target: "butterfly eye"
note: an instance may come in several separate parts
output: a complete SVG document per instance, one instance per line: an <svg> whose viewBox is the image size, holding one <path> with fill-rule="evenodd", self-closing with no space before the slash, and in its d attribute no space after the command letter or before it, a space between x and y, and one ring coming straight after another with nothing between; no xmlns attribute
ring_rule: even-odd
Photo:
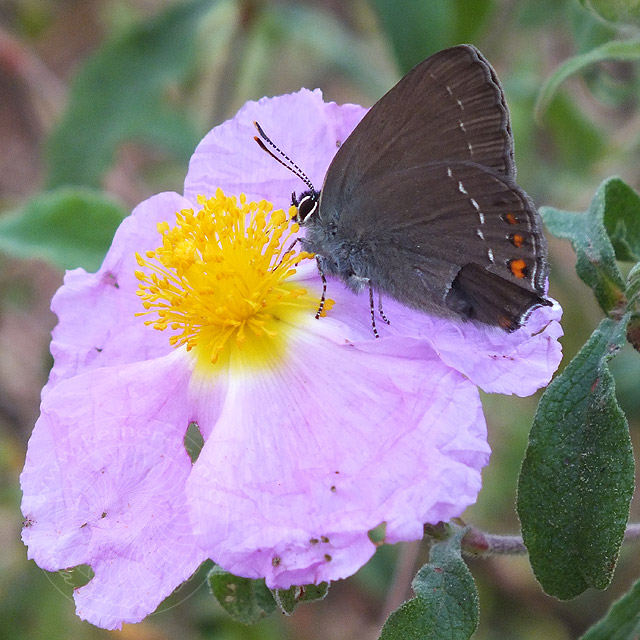
<svg viewBox="0 0 640 640"><path fill-rule="evenodd" d="M308 194L302 198L297 205L298 209L297 216L300 224L304 224L316 210L318 206L318 194Z"/></svg>

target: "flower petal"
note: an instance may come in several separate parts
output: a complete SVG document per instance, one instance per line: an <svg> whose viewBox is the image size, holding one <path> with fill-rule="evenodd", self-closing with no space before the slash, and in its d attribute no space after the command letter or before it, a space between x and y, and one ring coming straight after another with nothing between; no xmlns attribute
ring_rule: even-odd
<svg viewBox="0 0 640 640"><path fill-rule="evenodd" d="M135 251L142 253L159 245L160 237L155 227L159 221L175 221L175 211L194 206L176 193L163 193L144 201L121 224L116 233L111 247L99 271L93 275L79 269L66 272L64 284L53 297L52 308L60 320L53 332L51 347L54 363L49 381L43 393L47 393L61 381L102 366L111 366L150 359L169 353L168 332L154 331L144 325L144 319L134 315L144 309L135 292L137 288Z"/></svg>
<svg viewBox="0 0 640 640"><path fill-rule="evenodd" d="M560 363L562 352L558 340L563 334L560 322L562 311L559 305L535 309L523 327L512 333L482 324L434 316L405 306L383 294L382 301L385 314L390 322L388 326L378 315L376 298L376 323L381 343L397 338L412 340L417 344L426 341L446 364L464 375L487 392L528 396L547 384ZM368 291L356 295L337 279L328 277L327 296L335 301L334 305L313 329L339 344L347 342L369 342L373 336ZM308 289L321 287L320 277L311 263L296 275ZM390 354L394 347L387 347ZM388 344L396 345L394 339Z"/></svg>
<svg viewBox="0 0 640 640"><path fill-rule="evenodd" d="M354 573L375 551L367 531L386 521L387 542L422 538L423 523L451 519L473 503L480 488L480 470L488 460L485 425L476 388L460 374L443 364L428 345L396 341L394 355L385 354L382 341L337 346L308 332L298 332L288 362L274 374L231 376L226 401L188 481L187 490L196 537L212 558L229 572L248 577L266 577L268 586L280 588L342 578Z"/></svg>
<svg viewBox="0 0 640 640"><path fill-rule="evenodd" d="M518 330L508 333L498 328L477 323L452 320L423 314L421 318L409 309L392 301L384 307L392 322L391 329L395 332L428 341L445 363L463 374L486 392L512 394L524 397L547 385L562 359L561 347L558 341L563 334L560 322L562 310L556 301L553 306L534 309L526 323Z"/></svg>
<svg viewBox="0 0 640 640"><path fill-rule="evenodd" d="M175 352L165 358L116 368L97 369L59 383L43 400L42 411L31 438L21 482L23 494L22 510L28 524L23 531L23 539L29 548L29 556L45 569L53 571L83 564L91 565L95 575L87 585L75 591L78 616L104 628L119 628L123 622L137 622L150 613L170 592L190 576L205 558L191 534L183 489L192 466L182 441L191 418L186 398L190 372L183 353Z"/></svg>
<svg viewBox="0 0 640 640"><path fill-rule="evenodd" d="M564 334L560 323L562 309L554 300L554 306L535 309L525 325L515 332L506 335L498 329L484 328L483 334L465 327L458 332L441 331L430 341L445 363L461 372L486 392L492 393L513 394L523 397L531 394L548 384L559 365L562 358L561 347L558 340ZM469 350L474 355L469 358Z"/></svg>
<svg viewBox="0 0 640 640"><path fill-rule="evenodd" d="M194 201L197 195L210 193L218 186L230 194L244 192L249 199L258 200L264 198L274 203L277 208L287 209L290 204L292 191L302 192L306 187L300 179L279 164L259 147L253 139L257 132L252 121L258 121L266 133L309 177L317 189L321 187L327 169L341 142L345 140L368 110L358 105L339 105L323 102L321 90L311 91L305 89L293 94L247 102L234 118L213 129L199 144L191 159L185 185L185 197Z"/></svg>

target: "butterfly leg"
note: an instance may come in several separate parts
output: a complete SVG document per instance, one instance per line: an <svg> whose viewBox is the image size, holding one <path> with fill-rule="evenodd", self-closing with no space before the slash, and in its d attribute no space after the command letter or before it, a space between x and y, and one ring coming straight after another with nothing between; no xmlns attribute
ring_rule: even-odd
<svg viewBox="0 0 640 640"><path fill-rule="evenodd" d="M370 304L371 320L373 333L376 339L380 337L376 327L375 318L374 298L373 288L370 282L369 284L369 298Z"/></svg>
<svg viewBox="0 0 640 640"><path fill-rule="evenodd" d="M292 251L296 244L301 240L300 238L296 238L287 248L283 255L283 257L278 264L276 268L279 267L283 260L285 255ZM297 267L297 262L296 265Z"/></svg>
<svg viewBox="0 0 640 640"><path fill-rule="evenodd" d="M391 324L389 320L386 316L383 310L381 294L379 292L378 301L378 311L380 316L384 322L388 325Z"/></svg>
<svg viewBox="0 0 640 640"><path fill-rule="evenodd" d="M286 253L290 252L300 240L300 238L296 238L287 248L285 252Z"/></svg>
<svg viewBox="0 0 640 640"><path fill-rule="evenodd" d="M315 318L318 319L322 313L324 308L326 298L327 282L326 278L320 259L318 255L316 255L316 259L318 271L322 280L323 288L321 297L318 309L315 315Z"/></svg>

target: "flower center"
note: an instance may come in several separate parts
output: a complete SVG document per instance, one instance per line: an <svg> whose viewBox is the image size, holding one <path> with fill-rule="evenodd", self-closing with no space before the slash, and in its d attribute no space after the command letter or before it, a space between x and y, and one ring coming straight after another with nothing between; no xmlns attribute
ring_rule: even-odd
<svg viewBox="0 0 640 640"><path fill-rule="evenodd" d="M195 350L197 366L208 367L235 354L240 361L252 366L269 363L284 351L287 331L299 321L298 315L317 307L317 299L289 280L300 261L314 257L306 252L297 252L291 247L292 237L299 229L298 224L290 224L295 208L287 214L281 210L272 211L273 205L266 201L247 203L245 194L240 195L240 205L235 197L226 197L220 188L213 198L198 197L199 211L188 209L177 212L177 225L171 228L167 222L160 222L157 228L162 237L162 245L144 256L136 254L138 265L146 269L135 273L140 282L137 293L142 300L145 311L136 315L154 315L144 323L162 331L169 328L174 332L168 340L175 347L185 345L188 351Z"/></svg>

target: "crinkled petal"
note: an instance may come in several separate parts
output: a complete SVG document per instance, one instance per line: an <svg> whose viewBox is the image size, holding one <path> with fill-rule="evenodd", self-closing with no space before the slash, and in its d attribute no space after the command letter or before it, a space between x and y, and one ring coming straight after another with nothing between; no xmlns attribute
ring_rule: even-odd
<svg viewBox="0 0 640 640"><path fill-rule="evenodd" d="M466 378L444 364L427 344L395 339L393 355L386 352L384 341L339 345L306 331L295 334L287 362L275 372L231 377L226 401L188 481L187 492L195 534L210 557L231 573L255 578L266 577L268 586L281 588L347 577L364 564L376 549L366 533L385 521L388 542L421 538L423 524L458 517L467 505L473 503L480 488L480 470L489 459L486 431L477 390ZM204 393L198 403L208 404Z"/></svg>
<svg viewBox="0 0 640 640"><path fill-rule="evenodd" d="M547 384L561 361L562 351L558 340L563 334L560 322L562 311L558 304L535 309L524 326L511 334L500 329L480 324L437 317L405 306L383 294L382 301L385 314L390 322L389 326L378 316L376 299L376 325L380 335L378 342L385 343L392 338L401 338L405 341L414 340L416 344L426 341L446 364L464 375L487 392L528 396ZM328 277L327 296L335 301L334 305L318 323L331 326L330 333L339 343L370 341L373 337L368 291L356 295L337 279ZM320 290L321 281L314 264L308 263L300 272L299 277L306 287ZM325 332L319 326L313 329Z"/></svg>
<svg viewBox="0 0 640 640"><path fill-rule="evenodd" d="M252 121L258 121L268 136L301 167L318 189L322 185L327 168L341 142L345 140L368 110L358 105L341 105L323 102L321 90L311 91L305 89L293 94L247 102L234 118L213 129L199 144L191 159L185 183L185 197L193 201L197 195L211 193L211 188L220 187L230 194L244 192L250 200L268 199L278 208L288 209L292 191L300 192L307 188L302 181L264 152L253 139L257 132Z"/></svg>
<svg viewBox="0 0 640 640"><path fill-rule="evenodd" d="M182 442L191 417L186 398L190 371L184 354L176 352L160 359L113 368L96 369L62 382L43 401L41 414L31 438L21 482L23 493L22 510L28 524L23 531L23 539L29 548L29 557L51 572L85 563L91 566L95 574L88 584L74 592L79 617L104 628L120 628L123 622L139 622L192 573L206 557L194 540L189 523L184 490L192 465Z"/></svg>
<svg viewBox="0 0 640 640"><path fill-rule="evenodd" d="M143 311L142 303L135 293L137 288L135 252L143 253L158 246L161 240L155 225L161 221L175 221L175 211L194 206L177 194L168 192L156 195L140 204L121 224L116 232L112 245L99 271L93 275L79 268L66 273L64 283L53 298L52 308L59 321L53 332L51 351L54 358L54 366L43 395L47 393L61 381L103 366L112 366L155 358L169 353L168 332L161 333L144 326L144 318L136 317L135 313Z"/></svg>
<svg viewBox="0 0 640 640"><path fill-rule="evenodd" d="M508 333L498 328L471 322L454 321L425 314L421 318L409 309L393 301L385 302L385 310L392 323L390 331L428 341L444 362L466 376L475 384L487 392L528 396L549 383L563 356L559 339L563 334L560 322L562 311L557 302L553 306L534 309L526 323L516 331Z"/></svg>
<svg viewBox="0 0 640 640"><path fill-rule="evenodd" d="M534 310L524 326L512 333L506 334L499 329L475 326L468 323L461 326L451 326L432 333L430 341L444 362L464 374L475 384L488 393L514 394L522 397L530 395L548 384L560 364L562 353L559 341L563 334L560 322L562 310L559 304L554 301L553 307L541 307Z"/></svg>

